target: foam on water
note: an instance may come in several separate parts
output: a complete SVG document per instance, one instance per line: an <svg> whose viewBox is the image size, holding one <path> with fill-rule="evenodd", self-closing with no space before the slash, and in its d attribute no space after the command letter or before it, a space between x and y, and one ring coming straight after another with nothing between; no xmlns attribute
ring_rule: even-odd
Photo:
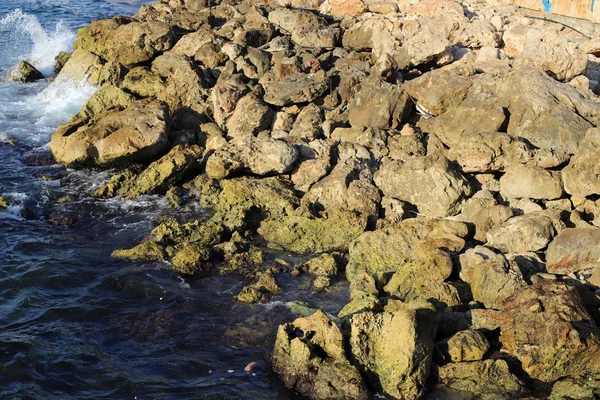
<svg viewBox="0 0 600 400"><path fill-rule="evenodd" d="M70 51L76 36L75 32L68 29L62 22L58 22L53 31L46 31L35 16L25 13L20 9L16 9L1 20L0 21L0 32L7 34L12 37L24 36L32 42L32 48L29 54L24 57L43 73L46 77L53 75L53 69L55 61L55 57L62 51ZM11 56L23 56L18 49L13 49L19 52Z"/></svg>

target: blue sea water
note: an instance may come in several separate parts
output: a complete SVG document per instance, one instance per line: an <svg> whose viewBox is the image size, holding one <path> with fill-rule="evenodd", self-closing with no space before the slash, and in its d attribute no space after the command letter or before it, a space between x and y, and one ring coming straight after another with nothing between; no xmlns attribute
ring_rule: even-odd
<svg viewBox="0 0 600 400"><path fill-rule="evenodd" d="M168 265L154 263L134 264L112 259L109 254L117 248L131 247L152 229L156 215L166 212L161 197L148 196L136 201L96 200L86 194L109 177L109 172L67 170L57 165L41 166L28 160L48 153L48 140L58 125L67 121L96 89L80 82L17 84L6 80L7 71L20 60L27 59L50 77L55 55L71 48L77 29L96 19L119 15L133 15L144 1L60 0L0 0L0 195L7 199L11 206L0 212L0 399L288 399L294 396L284 389L270 370L266 360L277 324L292 318L282 303L310 290L282 280L282 284L291 288L269 305L250 306L237 303L233 298L245 283L234 277L219 277L216 273L208 277L185 279L172 272ZM320 299L321 304L333 311L339 306L334 295ZM189 213L169 211L175 217L186 220L195 216ZM260 368L246 373L244 367L255 360ZM69 195L71 200L61 204L56 200Z"/></svg>

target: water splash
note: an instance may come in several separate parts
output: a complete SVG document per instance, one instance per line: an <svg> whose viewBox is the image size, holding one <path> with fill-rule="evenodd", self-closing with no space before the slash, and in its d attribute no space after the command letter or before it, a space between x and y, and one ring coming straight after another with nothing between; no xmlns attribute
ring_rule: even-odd
<svg viewBox="0 0 600 400"><path fill-rule="evenodd" d="M67 28L62 22L58 22L53 31L46 31L35 16L25 13L20 9L16 9L0 20L0 32L6 32L13 38L18 40L13 41L14 47L9 55L11 58L18 57L23 57L22 50L19 45L24 35L33 45L29 54L24 57L43 73L46 77L53 75L53 69L55 61L55 57L62 51L70 51L76 37L75 33Z"/></svg>

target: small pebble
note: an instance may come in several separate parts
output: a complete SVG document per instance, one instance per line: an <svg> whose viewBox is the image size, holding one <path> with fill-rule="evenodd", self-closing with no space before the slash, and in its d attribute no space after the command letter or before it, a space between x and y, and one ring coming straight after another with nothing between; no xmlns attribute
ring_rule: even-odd
<svg viewBox="0 0 600 400"><path fill-rule="evenodd" d="M244 369L245 372L250 372L254 370L257 366L258 365L257 362L252 362L248 364Z"/></svg>

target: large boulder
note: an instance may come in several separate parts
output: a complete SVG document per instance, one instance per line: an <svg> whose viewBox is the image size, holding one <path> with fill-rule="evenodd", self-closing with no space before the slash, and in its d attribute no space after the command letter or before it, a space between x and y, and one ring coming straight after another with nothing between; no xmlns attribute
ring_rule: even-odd
<svg viewBox="0 0 600 400"><path fill-rule="evenodd" d="M448 153L449 158L456 161L462 168L464 172L470 173L477 172L489 172L504 171L507 167L528 162L533 160L535 154L531 146L524 140L499 132L481 132L468 135L463 135L460 141L453 144Z"/></svg>
<svg viewBox="0 0 600 400"><path fill-rule="evenodd" d="M514 356L520 360L523 370L533 378L546 382L552 382L564 377L576 377L600 372L600 331L586 310L576 287L553 281L541 281L540 283L522 288L503 302L500 312L496 316L500 323L502 345Z"/></svg>
<svg viewBox="0 0 600 400"><path fill-rule="evenodd" d="M114 107L96 115L89 121L85 118L79 118L59 127L52 137L50 143L50 148L56 160L67 166L121 164L135 162L148 162L154 160L168 149L169 143L168 107L165 103L155 100L140 100L132 103L127 107Z"/></svg>
<svg viewBox="0 0 600 400"><path fill-rule="evenodd" d="M283 79L276 79L271 75L265 74L260 82L265 91L264 101L275 106L288 106L293 104L311 102L326 92L329 86L329 82L323 70L313 74L305 74L299 73L284 77Z"/></svg>
<svg viewBox="0 0 600 400"><path fill-rule="evenodd" d="M563 192L563 184L560 172L554 171L549 171L535 166L527 165L514 165L505 169L505 174L500 178L501 195L505 198L525 198L541 200L550 200L562 198Z"/></svg>
<svg viewBox="0 0 600 400"><path fill-rule="evenodd" d="M372 175L363 163L354 159L350 159L345 162L341 162L336 165L329 175L313 185L310 190L306 193L302 199L302 204L316 209L356 211L370 216L374 216L378 214L381 197L377 188L372 181Z"/></svg>
<svg viewBox="0 0 600 400"><path fill-rule="evenodd" d="M81 108L76 117L85 118L90 118L102 111L110 107L114 107L118 106L125 107L129 105L135 98L123 90L109 83L106 83L99 88Z"/></svg>
<svg viewBox="0 0 600 400"><path fill-rule="evenodd" d="M590 129L587 133L586 138L581 147L571 159L569 164L562 170L562 176L566 192L573 196L583 197L600 194L600 179L597 178L600 173L600 168L597 161L600 156L600 130L596 129Z"/></svg>
<svg viewBox="0 0 600 400"><path fill-rule="evenodd" d="M413 106L412 101L406 92L403 91L399 86L390 84L376 79L370 79L362 82L360 90L358 92L348 105L349 121L353 127L371 127L385 129L397 128L401 124L405 122L410 115Z"/></svg>
<svg viewBox="0 0 600 400"><path fill-rule="evenodd" d="M429 371L434 348L434 342L437 329L437 319L434 311L427 309L408 309L392 312L385 312L377 314L370 312L363 312L354 315L351 320L350 346L354 357L360 370L365 374L367 382L372 386L375 391L395 399L415 399L420 397L425 389L425 384Z"/></svg>
<svg viewBox="0 0 600 400"><path fill-rule="evenodd" d="M564 228L564 224L560 220L559 213L551 210L546 211L522 215L511 218L501 225L491 230L487 234L487 241L490 246L506 252L517 253L523 253L531 251L538 251L546 248L557 233Z"/></svg>
<svg viewBox="0 0 600 400"><path fill-rule="evenodd" d="M18 65L13 68L9 73L9 79L18 82L27 83L36 81L44 78L44 75L39 71L30 63L26 61L21 61Z"/></svg>
<svg viewBox="0 0 600 400"><path fill-rule="evenodd" d="M428 156L426 157L414 157L403 163L394 161L384 163L376 173L374 177L375 182L384 195L406 201L417 206L419 212L432 217L445 217L458 214L464 201L471 193L471 188L468 182L458 169L443 156Z"/></svg>
<svg viewBox="0 0 600 400"><path fill-rule="evenodd" d="M347 359L342 332L328 316L321 311L318 311L310 317L297 319L292 323L281 325L278 330L272 357L273 368L280 377L286 386L314 400L324 400L347 399L366 400L370 398L368 391L359 372Z"/></svg>
<svg viewBox="0 0 600 400"><path fill-rule="evenodd" d="M471 276L469 281L474 300L484 304L486 308L497 309L501 307L502 301L515 293L520 288L527 285L516 262L507 260L503 255L497 255L486 260L483 260L473 266Z"/></svg>
<svg viewBox="0 0 600 400"><path fill-rule="evenodd" d="M465 330L458 332L451 337L444 340L436 345L437 350L444 360L455 363L466 361L477 361L482 360L484 356L491 346L484 334L476 330Z"/></svg>
<svg viewBox="0 0 600 400"><path fill-rule="evenodd" d="M567 228L560 232L549 245L546 254L547 271L551 273L562 274L566 275L581 270L593 268L600 265L600 229L594 228L589 229L579 228Z"/></svg>
<svg viewBox="0 0 600 400"><path fill-rule="evenodd" d="M295 147L285 142L267 137L265 138L258 138L251 136L240 136L230 142L226 145L214 151L209 157L206 163L206 172L209 177L216 179L222 179L239 172L250 172L257 175L264 176L282 174L290 171L298 157L298 152Z"/></svg>
<svg viewBox="0 0 600 400"><path fill-rule="evenodd" d="M482 242L486 242L488 232L514 216L514 211L510 207L503 205L499 205L491 193L487 191L486 195L481 195L477 194L471 198L463 205L461 213L458 217L459 220L472 224L475 230L474 235L474 239Z"/></svg>
<svg viewBox="0 0 600 400"><path fill-rule="evenodd" d="M152 60L157 55L170 49L176 43L176 36L171 26L162 22L136 22L120 17L109 20L93 21L90 26L79 31L74 47L76 49L84 49L104 59L113 61L129 67Z"/></svg>
<svg viewBox="0 0 600 400"><path fill-rule="evenodd" d="M468 399L495 400L503 399L507 400L515 398L525 391L524 384L512 374L506 361L500 359L498 360L489 360L469 362L450 363L437 369L438 382L441 384L454 390L461 394L454 397L458 399Z"/></svg>
<svg viewBox="0 0 600 400"><path fill-rule="evenodd" d="M367 217L348 212L338 212L322 218L311 218L303 216L290 216L269 220L262 223L258 231L271 247L277 248L298 253L319 253L337 251L345 252L353 241L366 229Z"/></svg>

